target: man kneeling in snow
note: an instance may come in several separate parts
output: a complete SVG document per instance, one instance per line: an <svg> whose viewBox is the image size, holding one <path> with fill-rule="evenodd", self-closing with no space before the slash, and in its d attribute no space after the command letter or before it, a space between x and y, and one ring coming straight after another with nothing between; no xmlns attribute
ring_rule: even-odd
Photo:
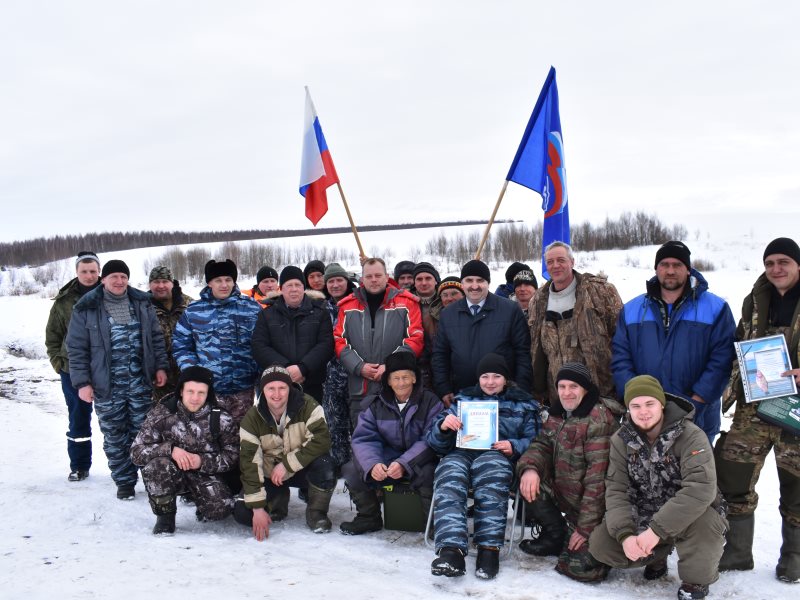
<svg viewBox="0 0 800 600"><path fill-rule="evenodd" d="M329 452L331 446L330 437L323 410L310 395L304 394L299 384L293 383L289 370L276 364L266 368L261 376L259 393L256 405L250 408L240 424L240 468L245 500L235 502L234 517L238 523L251 526L256 539L261 542L268 537L271 523L287 517L290 492L289 487L307 488L306 524L316 533L330 532L331 526L327 513L336 482L333 462Z"/></svg>
<svg viewBox="0 0 800 600"><path fill-rule="evenodd" d="M170 534L175 532L176 495L189 492L196 503L198 520L219 520L229 515L233 507L233 494L223 479L223 475L236 467L239 451L238 429L231 415L217 406L213 385L213 373L204 367L192 366L180 372L176 392L167 396L150 411L132 446L131 457L133 463L140 466L152 509L157 518L153 534Z"/></svg>

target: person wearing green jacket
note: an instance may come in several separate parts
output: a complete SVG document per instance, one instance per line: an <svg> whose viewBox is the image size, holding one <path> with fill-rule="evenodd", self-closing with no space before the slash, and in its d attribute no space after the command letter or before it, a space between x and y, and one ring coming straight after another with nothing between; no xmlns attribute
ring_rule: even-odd
<svg viewBox="0 0 800 600"><path fill-rule="evenodd" d="M88 292L100 285L100 262L95 253L84 251L78 254L75 260L76 277L72 279L59 290L51 308L45 332L45 341L48 357L55 371L60 376L62 389L68 410L69 426L67 433L67 449L70 462L70 472L68 478L69 482L78 482L87 478L91 467L92 453L91 430L92 404L80 400L77 390L73 387L69 373L69 363L65 341L74 305Z"/></svg>

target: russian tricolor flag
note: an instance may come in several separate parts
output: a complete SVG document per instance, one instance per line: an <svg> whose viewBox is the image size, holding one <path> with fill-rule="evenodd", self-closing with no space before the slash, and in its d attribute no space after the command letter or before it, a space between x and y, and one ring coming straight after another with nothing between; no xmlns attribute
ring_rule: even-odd
<svg viewBox="0 0 800 600"><path fill-rule="evenodd" d="M301 164L301 171L299 192L306 200L305 213L307 217L315 226L328 210L326 189L339 181L314 105L307 86L306 89L305 115Z"/></svg>

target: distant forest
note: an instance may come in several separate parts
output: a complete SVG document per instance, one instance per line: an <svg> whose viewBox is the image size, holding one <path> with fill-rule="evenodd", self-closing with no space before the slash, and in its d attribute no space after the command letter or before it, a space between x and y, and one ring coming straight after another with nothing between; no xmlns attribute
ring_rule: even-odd
<svg viewBox="0 0 800 600"><path fill-rule="evenodd" d="M6 243L0 243L0 264L5 267L38 266L53 261L76 256L78 252L85 250L101 253L151 247L263 239L273 239L343 233L351 232L351 227L292 229L210 231L206 232L164 231L110 232L58 236ZM473 225L484 224L488 221L472 220L468 221L458 221L377 225L363 225L358 228L360 232ZM495 221L502 224L509 221Z"/></svg>

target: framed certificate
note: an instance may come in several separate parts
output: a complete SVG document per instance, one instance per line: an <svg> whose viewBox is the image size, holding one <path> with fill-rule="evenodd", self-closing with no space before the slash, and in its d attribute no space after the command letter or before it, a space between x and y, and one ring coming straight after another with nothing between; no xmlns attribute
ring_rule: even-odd
<svg viewBox="0 0 800 600"><path fill-rule="evenodd" d="M784 335L774 335L761 338L736 342L735 347L745 394L745 398L748 403L797 394L797 389L794 378L790 376L782 377L782 373L792 368Z"/></svg>
<svg viewBox="0 0 800 600"><path fill-rule="evenodd" d="M461 400L458 404L458 416L462 423L462 427L457 434L456 446L460 448L482 450L491 449L493 443L498 441L499 404L497 400L480 401L476 400L470 401Z"/></svg>

